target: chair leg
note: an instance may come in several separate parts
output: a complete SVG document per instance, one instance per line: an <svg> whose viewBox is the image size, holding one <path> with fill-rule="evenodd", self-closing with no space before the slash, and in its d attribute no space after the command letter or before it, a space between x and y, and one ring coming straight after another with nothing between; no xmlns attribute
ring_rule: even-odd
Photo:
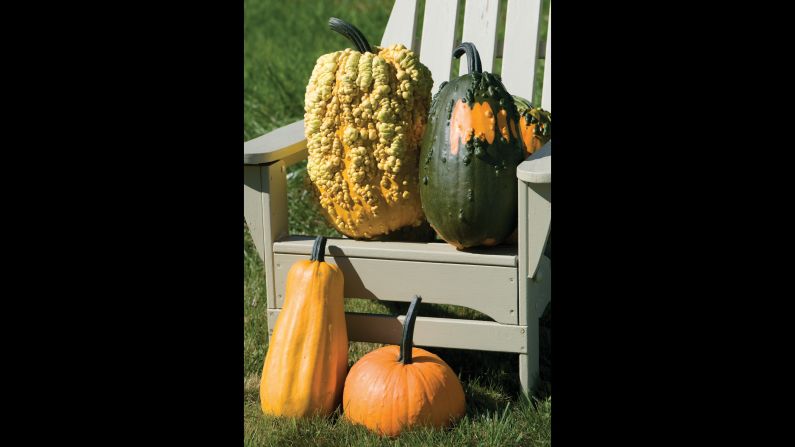
<svg viewBox="0 0 795 447"><path fill-rule="evenodd" d="M267 323L268 327L267 334L268 347L270 347L271 340L274 330L275 324L277 319L272 311L279 310L277 309L272 309L270 307L267 311Z"/></svg>
<svg viewBox="0 0 795 447"><path fill-rule="evenodd" d="M519 375L522 392L531 396L540 379L540 354L539 331L539 322L537 318L533 318L527 324L526 338L527 354L519 354Z"/></svg>

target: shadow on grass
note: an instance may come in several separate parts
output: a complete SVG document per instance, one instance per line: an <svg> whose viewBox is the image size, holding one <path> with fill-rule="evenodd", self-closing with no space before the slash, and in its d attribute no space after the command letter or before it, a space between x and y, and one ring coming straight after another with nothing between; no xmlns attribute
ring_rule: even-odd
<svg viewBox="0 0 795 447"><path fill-rule="evenodd" d="M466 307L453 305L441 304L422 303L419 308L417 315L423 317L451 318L452 319L466 319L484 321L494 321L493 319L482 313ZM406 315L410 302L380 301L389 311L393 315Z"/></svg>
<svg viewBox="0 0 795 447"><path fill-rule="evenodd" d="M484 394L479 391L479 386L473 386L466 396L485 409L494 410L498 407L502 408L507 400L503 396L518 396L521 391L519 376L518 355L510 353L479 351L432 347L427 349L445 360L461 379L465 383L470 381L474 384L487 384L483 389L498 389L503 391L500 396L495 396L492 392ZM549 303L539 323L540 367L540 373L531 394L540 399L551 396L551 305ZM423 303L418 310L418 316L448 318L465 318L489 321L494 321L486 316L468 308L458 306L429 304ZM377 313L396 315L406 315L410 303L386 301L375 301L383 311Z"/></svg>

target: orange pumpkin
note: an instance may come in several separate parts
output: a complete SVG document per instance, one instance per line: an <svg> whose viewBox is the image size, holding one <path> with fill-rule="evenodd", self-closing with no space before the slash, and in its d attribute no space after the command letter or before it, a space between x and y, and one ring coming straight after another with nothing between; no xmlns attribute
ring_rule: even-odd
<svg viewBox="0 0 795 447"><path fill-rule="evenodd" d="M423 349L413 347L413 330L416 317L416 310L421 300L420 296L414 296L404 323L403 338L400 346L393 345L380 348L362 357L349 371L345 384L343 398L344 415L351 422L362 425L379 434L393 436L400 434L402 430L416 426L445 427L464 416L466 406L463 388L453 370L439 357Z"/></svg>

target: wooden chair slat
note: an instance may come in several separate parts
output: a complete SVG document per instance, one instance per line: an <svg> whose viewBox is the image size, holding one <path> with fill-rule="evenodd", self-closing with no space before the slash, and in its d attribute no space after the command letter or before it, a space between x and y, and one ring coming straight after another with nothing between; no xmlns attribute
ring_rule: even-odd
<svg viewBox="0 0 795 447"><path fill-rule="evenodd" d="M549 25L546 43L544 72L543 79L542 96L541 105L543 109L551 112L551 56L551 36L552 32L551 21L551 6L550 4L549 17L548 21Z"/></svg>
<svg viewBox="0 0 795 447"><path fill-rule="evenodd" d="M430 69L432 74L434 83L431 91L434 95L442 82L449 81L453 57L452 56L458 5L457 0L427 0L425 5L420 56L420 61Z"/></svg>
<svg viewBox="0 0 795 447"><path fill-rule="evenodd" d="M417 0L396 0L380 44L381 47L389 46L398 43L400 43L413 50L416 51L414 36L416 25L416 20Z"/></svg>
<svg viewBox="0 0 795 447"><path fill-rule="evenodd" d="M505 86L512 94L532 101L538 42L539 19L541 11L541 0L508 0L504 44L503 48L502 79Z"/></svg>
<svg viewBox="0 0 795 447"><path fill-rule="evenodd" d="M483 71L489 72L493 72L496 48L497 25L499 14L500 3L499 0L468 0L466 4L463 27L462 42L470 42L475 45L480 55ZM467 63L460 63L459 75L463 75L467 73Z"/></svg>

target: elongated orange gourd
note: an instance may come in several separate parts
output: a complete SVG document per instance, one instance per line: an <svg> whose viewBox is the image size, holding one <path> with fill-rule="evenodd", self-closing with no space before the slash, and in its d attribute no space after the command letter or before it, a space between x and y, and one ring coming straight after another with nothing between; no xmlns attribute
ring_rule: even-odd
<svg viewBox="0 0 795 447"><path fill-rule="evenodd" d="M331 414L340 402L347 371L348 339L344 311L343 292L344 284L342 272L337 266L324 262L326 238L319 236L316 240L309 260L296 262L288 272L284 305L276 322L264 364L260 388L261 407L264 413L277 416L300 417Z"/></svg>

